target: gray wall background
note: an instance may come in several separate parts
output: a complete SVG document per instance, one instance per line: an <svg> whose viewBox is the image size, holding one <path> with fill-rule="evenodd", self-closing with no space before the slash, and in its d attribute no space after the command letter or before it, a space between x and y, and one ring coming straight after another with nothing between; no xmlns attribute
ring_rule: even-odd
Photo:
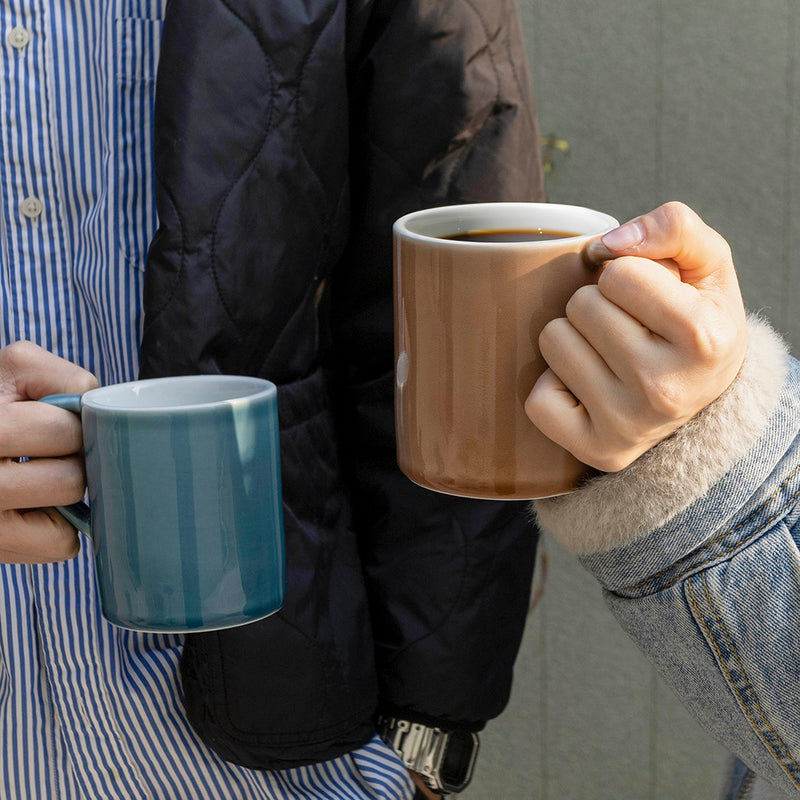
<svg viewBox="0 0 800 800"><path fill-rule="evenodd" d="M548 181L550 200L598 207L624 220L674 198L687 202L731 242L747 306L764 312L800 353L800 272L795 267L800 239L800 4L795 0L519 0L543 133L569 142L569 154L556 151ZM556 544L545 536L540 552L550 564L539 604L532 610L516 671L513 695L506 713L488 726L473 786L466 796L478 800L701 800L713 797L724 752L698 728L609 616L595 582Z"/></svg>

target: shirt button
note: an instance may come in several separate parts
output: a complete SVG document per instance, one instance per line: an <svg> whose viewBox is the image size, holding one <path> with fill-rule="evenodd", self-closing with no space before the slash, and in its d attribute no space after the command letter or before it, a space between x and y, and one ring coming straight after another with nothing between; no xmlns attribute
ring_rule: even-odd
<svg viewBox="0 0 800 800"><path fill-rule="evenodd" d="M30 32L23 27L17 26L12 29L8 35L7 39L9 44L16 49L21 50L27 45L30 40L31 36Z"/></svg>
<svg viewBox="0 0 800 800"><path fill-rule="evenodd" d="M32 220L38 218L43 210L43 205L40 199L34 196L30 196L23 200L21 207L22 213L28 218Z"/></svg>

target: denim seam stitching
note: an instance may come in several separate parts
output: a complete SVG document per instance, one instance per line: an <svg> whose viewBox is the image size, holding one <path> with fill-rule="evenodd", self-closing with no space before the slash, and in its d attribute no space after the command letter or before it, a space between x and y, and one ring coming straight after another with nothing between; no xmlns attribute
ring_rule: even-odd
<svg viewBox="0 0 800 800"><path fill-rule="evenodd" d="M782 759L772 743L764 736L740 692L729 670L725 659L695 599L691 577L686 581L691 603L697 620L705 632L707 638L717 655L720 666L724 672L729 686L737 697L739 703L757 736L770 751L794 785L800 790L800 785L790 770L787 761L800 771L800 766L792 756L788 748L767 718L755 691L737 654L735 645L716 609L710 594L704 574L702 580L707 602L715 618L730 647L734 658L742 675L742 679L752 694L755 705L766 727L774 736L786 755Z"/></svg>
<svg viewBox="0 0 800 800"><path fill-rule="evenodd" d="M695 570L733 552L763 530L781 514L800 494L800 489L787 500L785 504L746 537L729 548L697 564L692 565L690 569ZM767 499L744 520L733 528L706 543L705 547L711 546L744 527L774 499L778 496L785 486L800 469L799 463L792 472L771 496ZM654 581L675 566L671 565L637 584L621 588L621 591L632 591L640 588ZM688 572L688 570L679 575L671 582L662 588L667 589L679 582Z"/></svg>

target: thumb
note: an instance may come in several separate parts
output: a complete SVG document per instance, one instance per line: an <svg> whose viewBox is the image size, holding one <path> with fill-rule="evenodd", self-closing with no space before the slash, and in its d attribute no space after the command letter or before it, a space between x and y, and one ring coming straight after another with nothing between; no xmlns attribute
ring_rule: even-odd
<svg viewBox="0 0 800 800"><path fill-rule="evenodd" d="M679 272L681 280L701 290L706 289L738 292L738 284L729 245L723 237L711 228L691 209L683 203L671 202L632 220L605 235L602 239L603 244L616 256L632 255L661 262L666 267Z"/></svg>

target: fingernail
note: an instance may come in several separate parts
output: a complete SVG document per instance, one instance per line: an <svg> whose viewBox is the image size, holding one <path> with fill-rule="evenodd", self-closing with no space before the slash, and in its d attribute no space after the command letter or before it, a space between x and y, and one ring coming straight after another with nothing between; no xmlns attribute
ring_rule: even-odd
<svg viewBox="0 0 800 800"><path fill-rule="evenodd" d="M621 252L633 249L639 246L644 242L646 235L644 227L640 222L635 221L626 223L604 235L601 240L608 248L616 252Z"/></svg>

